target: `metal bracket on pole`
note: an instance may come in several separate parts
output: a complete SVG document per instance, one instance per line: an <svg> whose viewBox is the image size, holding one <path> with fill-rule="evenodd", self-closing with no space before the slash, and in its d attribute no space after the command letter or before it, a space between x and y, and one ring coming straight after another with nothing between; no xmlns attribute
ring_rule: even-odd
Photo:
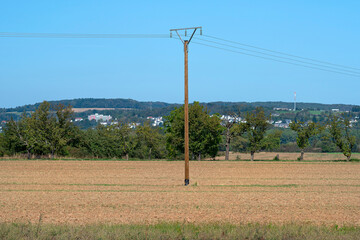
<svg viewBox="0 0 360 240"><path fill-rule="evenodd" d="M193 31L190 37L187 42L188 42L188 45L195 34L198 28L200 31L200 35L202 35L202 27L191 27L189 28L184 28L174 29L170 29L170 38L172 38L172 32L176 32L176 33L181 41L184 43L184 41L181 37L179 33L179 31L184 31L184 35L186 38L187 34L187 30L193 30Z"/></svg>

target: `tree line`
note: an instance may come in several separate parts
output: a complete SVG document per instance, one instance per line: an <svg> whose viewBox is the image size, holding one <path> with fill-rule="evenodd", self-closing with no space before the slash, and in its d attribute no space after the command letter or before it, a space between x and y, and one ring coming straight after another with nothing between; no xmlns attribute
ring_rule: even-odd
<svg viewBox="0 0 360 240"><path fill-rule="evenodd" d="M184 111L183 106L177 107L171 111L169 115L164 117L164 128L153 128L148 121L132 129L130 124L121 121L108 127L100 124L93 128L82 130L70 121L74 115L70 106L65 106L61 104L51 104L45 101L39 105L31 115L24 112L18 122L12 119L4 126L3 131L0 135L0 156L10 156L22 154L26 155L28 159L45 157L66 156L78 158L114 158L159 159L163 158L180 159L184 158ZM195 102L189 106L189 147L191 159L215 158L220 150L225 151L225 159L229 160L229 151L244 151L249 152L253 161L255 153L261 150L266 151L279 150L283 140L287 135L281 130L272 128L270 124L271 116L265 113L263 107L258 107L241 115L243 120L239 121L240 114L231 114L231 118L223 119L217 114L210 114L206 107L197 102ZM356 150L358 139L354 136L349 119L345 116L331 115L327 124L323 125L310 121L305 122L299 121L294 121L289 125L293 132L293 138L301 152L299 160L303 159L305 150L309 147L311 140L320 135L322 140L330 142L350 160L352 151Z"/></svg>

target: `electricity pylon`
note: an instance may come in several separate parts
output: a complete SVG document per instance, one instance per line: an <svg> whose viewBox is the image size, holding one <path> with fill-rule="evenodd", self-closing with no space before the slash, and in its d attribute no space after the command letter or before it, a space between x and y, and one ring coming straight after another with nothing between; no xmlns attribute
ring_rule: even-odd
<svg viewBox="0 0 360 240"><path fill-rule="evenodd" d="M188 103L188 46L192 38L197 30L198 28L200 31L200 35L202 35L202 27L192 27L190 28L170 29L170 37L172 37L172 32L176 32L177 35L182 42L184 47L184 90L185 94L184 105L184 143L185 163L185 186L189 185L189 130L189 124ZM186 40L181 38L181 37L179 33L180 31L184 31L184 36L187 37L187 32L188 30L192 31L192 33L190 37Z"/></svg>

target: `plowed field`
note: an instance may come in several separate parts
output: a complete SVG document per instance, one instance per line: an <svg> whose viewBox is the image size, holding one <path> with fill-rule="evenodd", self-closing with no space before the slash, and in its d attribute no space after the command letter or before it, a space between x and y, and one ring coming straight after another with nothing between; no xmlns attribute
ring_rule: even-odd
<svg viewBox="0 0 360 240"><path fill-rule="evenodd" d="M184 162L156 161L152 162L100 161L0 161L0 222L38 222L40 214L44 223L76 223L81 224L102 222L103 223L152 223L161 221L214 222L229 222L233 223L256 222L264 223L269 222L279 223L286 222L310 222L318 224L343 224L360 225L360 163L294 163L260 162L231 162L211 161L190 163L190 186L183 186Z"/></svg>

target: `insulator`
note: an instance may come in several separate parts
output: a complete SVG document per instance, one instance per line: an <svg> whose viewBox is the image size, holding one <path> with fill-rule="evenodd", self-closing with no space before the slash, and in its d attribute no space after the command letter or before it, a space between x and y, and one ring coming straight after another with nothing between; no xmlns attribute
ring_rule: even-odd
<svg viewBox="0 0 360 240"><path fill-rule="evenodd" d="M170 30L170 38L172 38L172 32Z"/></svg>
<svg viewBox="0 0 360 240"><path fill-rule="evenodd" d="M202 28L200 28L200 35L202 35Z"/></svg>
<svg viewBox="0 0 360 240"><path fill-rule="evenodd" d="M185 36L187 36L187 30L185 30Z"/></svg>

